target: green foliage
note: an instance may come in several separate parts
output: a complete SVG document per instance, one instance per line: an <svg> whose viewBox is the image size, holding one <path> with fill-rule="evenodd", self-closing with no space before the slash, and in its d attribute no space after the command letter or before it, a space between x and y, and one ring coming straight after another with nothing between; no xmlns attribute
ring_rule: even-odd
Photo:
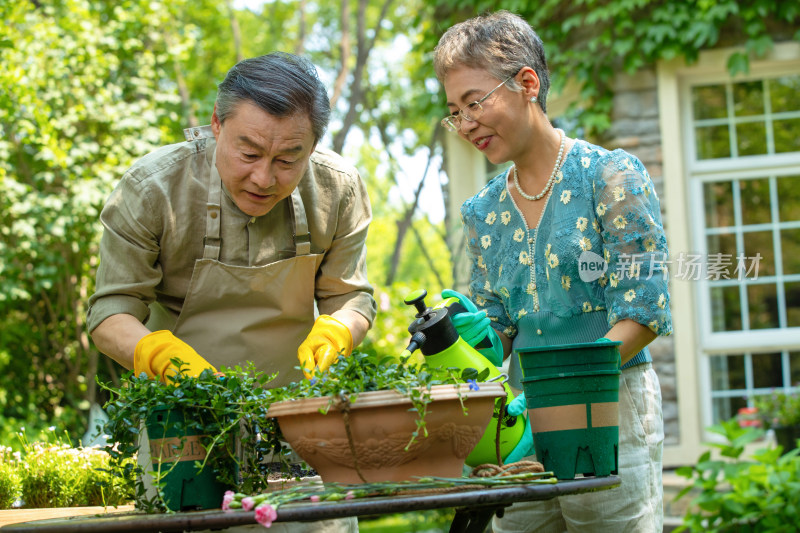
<svg viewBox="0 0 800 533"><path fill-rule="evenodd" d="M257 371L251 363L246 367L223 368L224 378L207 369L198 377L179 375L172 385L148 378L144 373L138 376L128 372L123 378L124 384L119 387L101 383L112 396L105 407L109 419L103 428L108 437L107 451L112 458L112 463L123 477L133 476L136 480L137 504L146 509L163 509L164 500L159 490L152 501L145 499L144 476L153 475L155 487L164 488L167 469L144 473L142 465L124 467L138 451L140 444L140 433L152 413L159 409L181 414L175 423L165 430L174 429L178 435L200 435L200 443L206 450L206 458L197 465L199 470L210 467L219 482L238 490L255 491L266 489L267 478L266 465L261 463L262 455L283 450L276 424L267 417L267 410L271 402L267 384L273 377ZM237 445L251 452L240 458L237 454ZM177 366L183 362L173 360ZM173 424L169 416L166 423ZM179 463L174 461L172 467Z"/></svg>
<svg viewBox="0 0 800 533"><path fill-rule="evenodd" d="M379 357L388 356L399 356L410 340L410 334L407 328L415 319L416 310L404 304L403 300L413 289L399 282L387 288L377 287L375 297L378 307L378 316L359 349L366 353Z"/></svg>
<svg viewBox="0 0 800 533"><path fill-rule="evenodd" d="M441 290L453 287L451 253L440 233L441 225L435 226L425 219L413 221L417 233L411 231L407 234L401 251L400 260L395 277L398 281L387 285L385 281L391 267L390 262L396 241L398 215L391 212L375 218L371 224L367 244L367 261L370 279L375 289L375 297L378 308L378 315L360 348L364 352L379 356L398 356L411 339L407 329L416 314L414 308L403 303L406 296L415 289L423 288L428 291L430 305L438 303Z"/></svg>
<svg viewBox="0 0 800 533"><path fill-rule="evenodd" d="M305 379L271 391L271 401L316 397L331 397L333 402L343 395L352 395L350 399L355 400L359 393L382 390L394 390L404 395L413 395L417 398L420 391L429 390L433 385L456 384L465 380L460 379L462 369L454 368L436 368L408 363L405 359L399 356L378 358L359 351L354 351L350 356L338 358L326 372L318 372L311 381Z"/></svg>
<svg viewBox="0 0 800 533"><path fill-rule="evenodd" d="M691 63L697 59L700 51L720 46L742 46L744 51L733 51L728 61L728 69L732 75L748 72L750 57L762 57L771 50L775 41L799 39L800 5L796 2L761 0L690 0L678 2L671 0L579 0L574 2L517 0L440 0L431 4L424 18L433 17L437 22L437 31L426 33L419 46L425 50L432 50L442 33L453 24L482 12L506 9L524 17L539 34L545 45L554 89L558 90L571 78L579 84L581 100L573 105L567 118L576 119L587 133L601 133L609 128L613 94L611 88L614 78L621 73L635 74L641 68L654 66L658 61L682 58Z"/></svg>
<svg viewBox="0 0 800 533"><path fill-rule="evenodd" d="M140 435L143 427L154 428L151 415L158 410L182 414L176 417L167 416L161 424L165 435L198 436L207 456L196 464L198 470L210 468L219 482L240 492L249 494L266 491L269 467L264 461L265 455L280 458L286 450L277 420L268 416L269 407L274 402L313 397L330 397L328 408L337 403L355 401L359 393L380 390L394 390L410 399L419 418L409 446L420 436L427 436L425 418L430 397L428 392L433 385L462 383L469 379L484 380L489 370L479 374L475 369L431 368L424 364L407 364L407 359L376 358L357 351L346 357L341 357L324 373L318 371L312 380L304 379L280 388L267 388L273 377L257 371L251 363L245 368L222 368L222 377L208 369L196 378L180 374L172 385L128 372L123 386L117 387L102 384L112 395L105 407L109 418L103 429L110 444L105 448L111 459L112 472L124 480L135 480L137 505L150 512L165 509L163 491L167 482L166 477L178 462L173 460L170 468L144 472L145 464L133 464L140 447ZM147 499L144 476L152 476L154 485L159 489L153 498ZM246 451L240 457L237 448ZM172 360L178 367L182 361Z"/></svg>
<svg viewBox="0 0 800 533"><path fill-rule="evenodd" d="M18 472L17 471L17 461L10 448L0 446L0 509L5 509L9 508L18 500L21 495L21 486Z"/></svg>
<svg viewBox="0 0 800 533"><path fill-rule="evenodd" d="M780 427L800 426L800 394L796 393L787 393L775 390L771 394L756 397L754 401L757 416L761 421L765 429Z"/></svg>
<svg viewBox="0 0 800 533"><path fill-rule="evenodd" d="M725 531L787 533L795 531L800 515L800 450L793 450L782 456L782 447L758 449L751 460L740 458L746 446L763 436L764 430L740 427L735 418L709 429L723 436L726 442L710 445L719 451L722 459L712 459L710 450L703 454L695 465L678 469L677 473L693 482L676 497L681 498L694 489L700 493L691 501L692 507L684 517L683 525L674 531L710 532L721 532Z"/></svg>
<svg viewBox="0 0 800 533"><path fill-rule="evenodd" d="M468 379L483 381L489 374L488 368L478 376L476 369L472 368L463 369L430 367L413 356L376 357L356 351L348 357L341 357L324 373L317 373L312 380L303 380L271 391L272 401L278 401L314 397L330 397L328 408L342 402L348 403L357 399L359 393L383 390L394 390L410 400L414 411L418 412L417 429L412 435L406 449L414 443L418 437L428 435L425 419L430 398L429 392L432 386L439 385L464 383Z"/></svg>
<svg viewBox="0 0 800 533"><path fill-rule="evenodd" d="M443 533L449 531L455 515L455 509L433 509L433 510L387 515L376 517L359 517L358 525L360 533L414 533L418 532L433 533Z"/></svg>
<svg viewBox="0 0 800 533"><path fill-rule="evenodd" d="M126 480L112 474L110 470L110 456L98 448L72 447L69 442L51 431L45 440L29 442L21 431L22 451L14 453L9 461L6 452L0 451L0 494L4 495L0 504L7 508L8 496L13 500L20 498L26 508L39 508L85 506L115 506L131 501L133 496L132 485ZM13 478L16 477L16 490L13 489ZM10 478L12 484L6 484Z"/></svg>
<svg viewBox="0 0 800 533"><path fill-rule="evenodd" d="M0 352L10 356L0 358L0 386L14 396L0 396L3 415L24 420L32 410L51 420L64 414L63 409L88 408L87 393L92 381L85 379L95 353L84 330L85 303L93 288L100 228L97 215L116 180L134 159L161 144L177 118L177 94L168 72L171 61L166 32L172 22L160 2L130 1L123 4L80 0L66 0L39 7L33 2L13 2L5 15L2 36L15 46L0 48L0 131L0 273Z"/></svg>

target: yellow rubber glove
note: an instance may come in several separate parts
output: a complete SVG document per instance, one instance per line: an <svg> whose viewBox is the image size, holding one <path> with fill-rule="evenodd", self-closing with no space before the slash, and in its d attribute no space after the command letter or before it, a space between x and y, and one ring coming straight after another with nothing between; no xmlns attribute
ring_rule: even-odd
<svg viewBox="0 0 800 533"><path fill-rule="evenodd" d="M348 327L334 317L327 315L320 315L315 322L310 333L298 349L298 358L306 378L310 379L313 375L315 366L324 372L337 360L340 353L346 357L351 354L353 342L352 335Z"/></svg>
<svg viewBox="0 0 800 533"><path fill-rule="evenodd" d="M137 343L134 354L134 370L137 376L144 372L151 378L157 378L165 382L172 382L171 377L177 374L178 370L171 362L171 358L177 358L186 363L183 367L185 375L193 377L199 376L203 370L210 368L216 373L216 369L190 346L176 337L168 330L159 330L146 335Z"/></svg>

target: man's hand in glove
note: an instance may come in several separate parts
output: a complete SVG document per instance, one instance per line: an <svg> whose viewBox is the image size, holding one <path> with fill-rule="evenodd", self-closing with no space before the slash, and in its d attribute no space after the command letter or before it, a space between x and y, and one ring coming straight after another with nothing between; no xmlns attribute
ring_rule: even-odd
<svg viewBox="0 0 800 533"><path fill-rule="evenodd" d="M176 337L169 330L159 330L146 335L137 343L134 354L134 370L137 376L143 372L152 378L156 378L169 383L178 372L178 368L172 363L171 359L176 358L186 363L181 368L185 375L197 378L206 368L216 372L216 369L190 346Z"/></svg>
<svg viewBox="0 0 800 533"><path fill-rule="evenodd" d="M324 372L335 362L340 354L346 357L351 354L353 346L352 334L347 326L335 318L329 315L320 315L315 322L311 331L305 340L298 349L298 357L305 376L310 379L313 375L315 367Z"/></svg>
<svg viewBox="0 0 800 533"><path fill-rule="evenodd" d="M485 311L479 311L474 303L467 297L451 289L444 289L441 294L442 298L457 298L466 311L454 315L451 320L461 338L471 346L475 348L495 366L503 365L503 348L499 337L491 326L491 322ZM489 346L482 348L477 345L487 338Z"/></svg>

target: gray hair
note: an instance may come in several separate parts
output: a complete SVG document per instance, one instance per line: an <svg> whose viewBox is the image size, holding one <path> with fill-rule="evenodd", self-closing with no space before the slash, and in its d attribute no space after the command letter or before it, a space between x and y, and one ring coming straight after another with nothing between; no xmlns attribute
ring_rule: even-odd
<svg viewBox="0 0 800 533"><path fill-rule="evenodd" d="M216 114L221 124L234 113L237 105L243 101L251 101L268 113L277 117L286 117L298 113L305 113L309 117L316 143L322 138L330 120L330 102L325 88L318 76L315 66L308 60L299 56L282 52L274 52L269 54L253 58L242 60L229 70L223 82L219 84L216 102Z"/></svg>
<svg viewBox="0 0 800 533"><path fill-rule="evenodd" d="M543 43L538 35L524 19L503 9L491 14L484 14L454 25L445 32L434 50L434 69L437 77L442 84L449 71L462 66L483 69L500 81L517 74L525 65L531 67L539 77L540 87L538 102L544 112L546 112L546 98L550 83ZM513 79L506 84L510 90L520 91L522 87Z"/></svg>

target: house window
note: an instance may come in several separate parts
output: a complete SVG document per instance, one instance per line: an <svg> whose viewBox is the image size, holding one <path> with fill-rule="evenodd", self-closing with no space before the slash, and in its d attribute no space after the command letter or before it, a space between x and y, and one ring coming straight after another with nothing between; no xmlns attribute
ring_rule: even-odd
<svg viewBox="0 0 800 533"><path fill-rule="evenodd" d="M739 408L752 405L754 396L771 392L775 388L788 389L800 387L800 73L794 72L775 72L740 81L704 79L687 80L684 95L688 113L687 144L691 155L688 167L695 205L694 228L695 241L703 259L702 273L698 278L703 351L707 356L713 423L733 417Z"/></svg>
<svg viewBox="0 0 800 533"><path fill-rule="evenodd" d="M752 406L754 395L768 394L775 389L799 390L795 385L800 383L800 351L785 351L780 352L713 355L709 357L711 382L712 414L714 423L730 419L735 416L739 408Z"/></svg>
<svg viewBox="0 0 800 533"><path fill-rule="evenodd" d="M711 328L713 332L740 331L800 327L800 175L784 176L767 175L762 177L707 182L703 184L703 196L705 207L704 235L708 261L707 267L717 268L706 276L711 306Z"/></svg>
<svg viewBox="0 0 800 533"><path fill-rule="evenodd" d="M692 87L692 100L696 155L698 160L703 160L794 152L798 151L800 140L800 75L788 75L771 78L733 83L720 83Z"/></svg>

